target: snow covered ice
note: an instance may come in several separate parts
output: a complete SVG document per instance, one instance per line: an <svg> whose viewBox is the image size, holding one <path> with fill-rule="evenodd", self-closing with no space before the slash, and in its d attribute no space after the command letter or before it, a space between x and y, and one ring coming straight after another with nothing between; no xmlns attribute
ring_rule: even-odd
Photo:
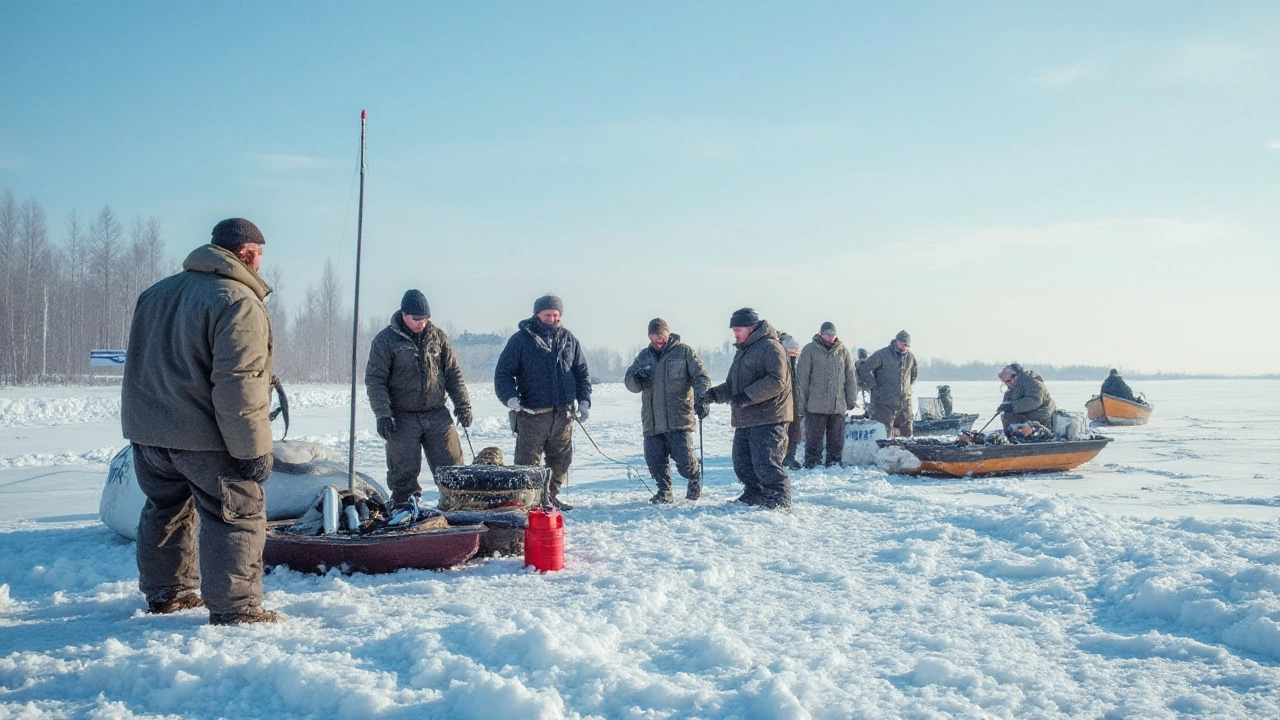
<svg viewBox="0 0 1280 720"><path fill-rule="evenodd" d="M729 462L728 412L718 405L706 425L707 482L702 501L655 508L641 483L596 453L578 428L567 499L578 508L566 515L566 569L543 575L523 568L520 558L482 559L450 571L315 577L278 569L265 578L266 603L291 617L280 625L214 628L203 610L149 617L138 589L133 545L97 522L97 505L110 458L121 446L117 388L5 388L0 398L0 717L365 718L599 718L1279 717L1280 700L1280 382L1257 380L1138 382L1157 408L1149 426L1105 430L1115 441L1095 460L1070 473L962 480L907 478L864 467L792 472L794 510L768 513L729 502L740 493ZM606 452L643 470L637 397L618 385L598 386L588 429ZM346 452L346 390L336 386L292 387L293 436ZM474 448L497 444L510 458L515 445L490 386L476 385ZM957 410L989 418L1001 396L996 381L951 384ZM357 453L359 469L382 479L382 447L362 398ZM1059 407L1078 412L1098 383L1049 382Z"/></svg>

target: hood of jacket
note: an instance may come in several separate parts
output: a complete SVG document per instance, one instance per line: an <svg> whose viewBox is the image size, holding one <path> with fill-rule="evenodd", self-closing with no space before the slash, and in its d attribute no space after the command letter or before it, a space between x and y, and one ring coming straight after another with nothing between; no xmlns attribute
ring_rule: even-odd
<svg viewBox="0 0 1280 720"><path fill-rule="evenodd" d="M273 291L253 269L244 264L235 254L223 248L208 243L192 251L183 262L183 269L189 271L209 273L235 280L250 288L261 301Z"/></svg>

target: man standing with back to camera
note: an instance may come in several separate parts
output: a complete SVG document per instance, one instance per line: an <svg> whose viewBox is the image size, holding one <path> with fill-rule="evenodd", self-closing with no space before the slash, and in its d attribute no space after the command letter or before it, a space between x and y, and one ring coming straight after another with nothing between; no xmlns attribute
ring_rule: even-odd
<svg viewBox="0 0 1280 720"><path fill-rule="evenodd" d="M147 497L138 526L137 551L140 590L146 595L149 613L164 614L208 605L210 624L223 625L282 621L282 614L262 608L262 556L266 534L265 496L262 486L272 472L273 460L269 413L272 370L271 325L263 300L272 290L257 274L266 241L257 227L246 219L232 218L215 225L210 244L195 249L183 262L183 272L158 281L139 296L132 323L122 389L121 419L124 436L131 440L138 485Z"/></svg>

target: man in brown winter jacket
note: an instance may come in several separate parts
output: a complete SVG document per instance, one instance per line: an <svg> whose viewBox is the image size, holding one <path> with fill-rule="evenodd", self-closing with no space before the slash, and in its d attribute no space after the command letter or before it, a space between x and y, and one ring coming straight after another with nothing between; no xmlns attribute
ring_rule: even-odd
<svg viewBox="0 0 1280 720"><path fill-rule="evenodd" d="M912 387L917 377L918 369L915 357L910 351L911 337L904 329L898 333L888 346L875 352L857 367L858 381L870 390L872 404L868 416L872 419L885 424L891 436L911 437L913 433Z"/></svg>
<svg viewBox="0 0 1280 720"><path fill-rule="evenodd" d="M825 466L840 464L844 442L844 422L847 412L853 410L856 402L858 383L852 357L844 344L839 340L835 324L825 321L813 339L801 352L797 368L798 405L805 416L805 450L804 467L813 468L822 458L824 439L826 446Z"/></svg>
<svg viewBox="0 0 1280 720"><path fill-rule="evenodd" d="M751 308L742 308L731 315L730 326L735 338L737 349L725 382L710 389L705 397L709 402L731 404L731 426L735 429L732 450L734 470L745 490L737 501L770 509L790 507L790 489L788 476L782 465L785 451L787 426L793 416L793 398L789 362L773 328Z"/></svg>
<svg viewBox="0 0 1280 720"><path fill-rule="evenodd" d="M372 341L365 374L367 396L377 421L377 431L386 443L387 483L393 506L404 504L422 494L419 478L424 450L432 473L440 466L464 464L459 438L453 426L454 418L466 429L474 419L459 363L444 332L431 322L428 301L420 290L410 289L403 295L400 310L393 314L390 323ZM445 399L453 400L454 417L450 416Z"/></svg>
<svg viewBox="0 0 1280 720"><path fill-rule="evenodd" d="M139 295L131 327L122 391L121 415L123 434L132 441L137 480L147 499L138 526L137 555L139 583L151 613L167 613L207 605L211 625L276 622L284 616L262 607L262 554L267 529L263 487L273 466L272 441L268 416L272 370L271 326L263 300L271 290L258 274L265 241L257 226L239 217L215 225L210 244L197 248L184 260L182 272L159 281Z"/></svg>

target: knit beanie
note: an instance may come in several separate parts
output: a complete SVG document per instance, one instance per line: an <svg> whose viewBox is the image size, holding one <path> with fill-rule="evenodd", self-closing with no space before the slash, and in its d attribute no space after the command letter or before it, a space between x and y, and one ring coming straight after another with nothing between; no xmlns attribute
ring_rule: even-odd
<svg viewBox="0 0 1280 720"><path fill-rule="evenodd" d="M555 310L563 313L563 301L557 296L548 294L539 298L535 301L533 311L535 315L545 310Z"/></svg>
<svg viewBox="0 0 1280 720"><path fill-rule="evenodd" d="M823 322L820 328L820 334L826 334L837 335L837 329L833 322L827 321L828 322Z"/></svg>
<svg viewBox="0 0 1280 720"><path fill-rule="evenodd" d="M752 327L759 323L760 319L758 314L751 308L741 308L733 313L729 323L730 327Z"/></svg>
<svg viewBox="0 0 1280 720"><path fill-rule="evenodd" d="M655 318L648 323L648 334L651 335L656 334L669 335L670 331L668 325L664 319L660 318Z"/></svg>
<svg viewBox="0 0 1280 720"><path fill-rule="evenodd" d="M904 344L909 346L911 343L911 338L909 333L905 330L901 330L896 336L896 340Z"/></svg>
<svg viewBox="0 0 1280 720"><path fill-rule="evenodd" d="M400 308L403 315L410 315L418 317L430 317L430 312L428 303L423 293L416 289L410 289L403 295Z"/></svg>
<svg viewBox="0 0 1280 720"><path fill-rule="evenodd" d="M251 222L242 218L230 218L217 223L212 230L211 239L211 244L234 252L246 244L265 244L265 239L260 230Z"/></svg>

